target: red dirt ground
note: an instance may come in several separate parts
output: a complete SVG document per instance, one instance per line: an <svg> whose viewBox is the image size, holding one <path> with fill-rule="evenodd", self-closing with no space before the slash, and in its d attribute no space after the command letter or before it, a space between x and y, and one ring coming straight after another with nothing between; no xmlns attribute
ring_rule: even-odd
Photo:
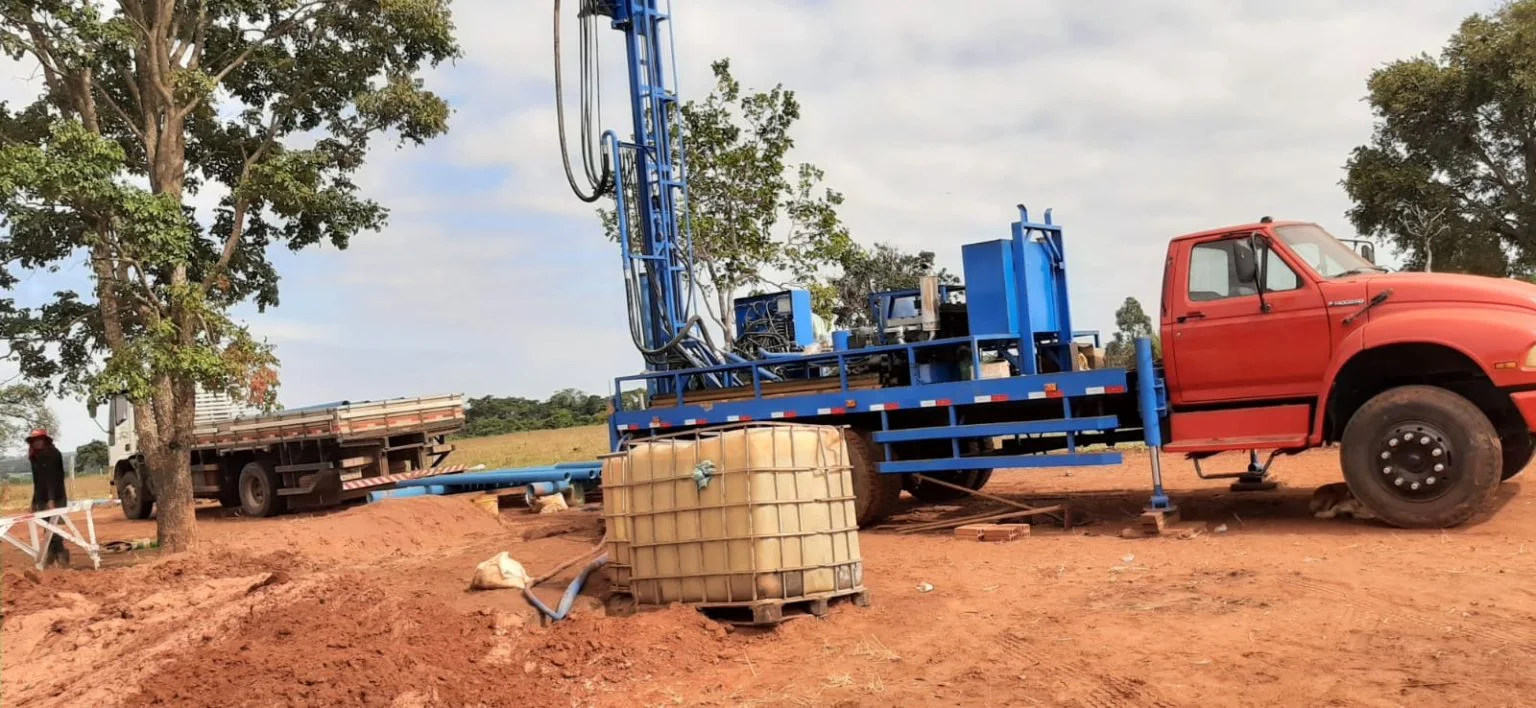
<svg viewBox="0 0 1536 708"><path fill-rule="evenodd" d="M14 548L4 551L1 703L20 706L382 706L755 705L1375 706L1518 705L1536 691L1536 587L1536 517L1519 478L1503 486L1499 509L1488 520L1445 532L1405 532L1370 523L1312 520L1305 505L1312 488L1339 479L1336 456L1321 451L1279 461L1279 491L1235 495L1169 459L1168 480L1192 533L1135 539L1119 537L1145 500L1146 458L1133 454L1120 469L999 474L985 491L1020 500L1066 501L1095 522L1066 532L1041 525L1027 538L999 545L957 540L946 532L906 535L880 530L860 534L872 607L835 606L827 620L798 619L770 631L731 630L683 607L613 618L602 611L607 580L597 572L569 620L545 628L513 591L468 592L475 564L505 549L536 575L589 548L600 536L600 516L592 508L536 518L510 509L498 521L460 498L415 498L318 515L251 521L212 508L202 512L203 550L168 559L149 552L112 555L97 573L77 551L74 569L32 572ZM107 509L98 523L102 540L153 536L153 527ZM921 509L909 518L972 514L996 504L972 499L959 506ZM556 580L543 594L550 600L565 582Z"/></svg>

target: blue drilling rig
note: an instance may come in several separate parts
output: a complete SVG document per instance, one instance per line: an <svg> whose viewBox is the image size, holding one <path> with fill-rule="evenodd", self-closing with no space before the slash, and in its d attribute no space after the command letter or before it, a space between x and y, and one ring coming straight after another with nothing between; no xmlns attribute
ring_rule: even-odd
<svg viewBox="0 0 1536 708"><path fill-rule="evenodd" d="M1119 464L1119 452L1080 450L1086 445L1143 439L1157 448L1165 396L1146 340L1138 340L1138 371L1092 366L1098 333L1072 330L1062 232L1047 210L1043 222L1033 222L1022 205L1010 238L966 245L964 251L965 286L941 284L930 276L916 289L870 294L871 327L818 333L807 294L797 290L737 299L733 313L739 340L718 345L694 309L698 285L687 218L688 183L677 93L667 11L655 0L579 0L581 178L574 169L566 137L560 47L561 1L555 0L555 80L562 158L573 191L585 202L613 197L632 338L647 362L644 373L617 378L610 437L614 450L631 438L741 421L786 419L846 426L859 522L865 527L889 516L903 488L920 500L937 501L983 487L994 469ZM604 18L625 37L633 137L629 142L601 128L598 29ZM645 403L626 408L625 386L644 385ZM1154 454L1154 509L1167 509Z"/></svg>

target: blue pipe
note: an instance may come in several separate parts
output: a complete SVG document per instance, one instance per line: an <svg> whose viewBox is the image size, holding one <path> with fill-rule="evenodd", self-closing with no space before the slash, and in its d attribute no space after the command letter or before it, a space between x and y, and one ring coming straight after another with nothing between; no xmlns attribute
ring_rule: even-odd
<svg viewBox="0 0 1536 708"><path fill-rule="evenodd" d="M373 503L387 499L432 495L441 495L446 493L446 487L434 485L435 486L419 486L370 492L367 495L367 503Z"/></svg>
<svg viewBox="0 0 1536 708"><path fill-rule="evenodd" d="M558 482L535 482L527 486L527 492L535 497L542 496L546 496L563 492L571 488L571 483L566 481Z"/></svg>
<svg viewBox="0 0 1536 708"><path fill-rule="evenodd" d="M588 564L577 577L566 589L556 610L550 610L534 593L532 587L525 587L524 596L533 606L553 621L563 620L569 612L575 598L580 592L589 575L595 570L606 565L609 560L607 554L603 554Z"/></svg>
<svg viewBox="0 0 1536 708"><path fill-rule="evenodd" d="M585 461L581 462L558 463L552 466L556 469L576 469L601 468L602 464L600 461Z"/></svg>
<svg viewBox="0 0 1536 708"><path fill-rule="evenodd" d="M545 468L526 470L500 470L488 472L462 473L414 479L399 482L396 486L403 487L430 486L434 485L451 486L486 485L514 485L547 482L570 481L572 477L570 471Z"/></svg>

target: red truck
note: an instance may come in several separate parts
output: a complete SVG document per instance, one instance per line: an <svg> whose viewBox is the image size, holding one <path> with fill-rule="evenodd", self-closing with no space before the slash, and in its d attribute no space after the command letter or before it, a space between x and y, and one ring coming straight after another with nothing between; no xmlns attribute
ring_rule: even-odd
<svg viewBox="0 0 1536 708"><path fill-rule="evenodd" d="M1273 450L1283 455L1338 442L1346 482L1360 502L1390 524L1406 527L1445 527L1464 522L1489 504L1500 482L1518 474L1531 459L1536 425L1536 285L1510 279L1443 273L1388 272L1312 223L1266 220L1182 236L1170 242L1165 263L1160 322L1169 410L1166 450L1199 458L1227 450Z"/></svg>

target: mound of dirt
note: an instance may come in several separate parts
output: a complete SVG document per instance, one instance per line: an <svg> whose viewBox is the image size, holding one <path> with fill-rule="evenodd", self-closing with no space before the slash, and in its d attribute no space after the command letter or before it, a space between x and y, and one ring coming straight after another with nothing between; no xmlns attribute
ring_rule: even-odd
<svg viewBox="0 0 1536 708"><path fill-rule="evenodd" d="M7 615L4 629L3 692L10 703L41 706L114 705L125 687L137 686L162 661L212 641L260 607L281 605L293 588L287 579L305 564L288 554L247 555L225 552L189 553L139 566L110 571L27 574L6 580Z"/></svg>
<svg viewBox="0 0 1536 708"><path fill-rule="evenodd" d="M369 565L379 559L410 555L420 551L456 546L473 537L505 532L505 527L498 517L479 509L465 495L413 497L363 505L329 514L291 519L266 520L260 533L235 538L228 545L258 552L277 547L324 562L347 562Z"/></svg>
<svg viewBox="0 0 1536 708"><path fill-rule="evenodd" d="M142 690L127 706L268 706L276 700L288 706L377 705L398 701L404 705L497 705L514 703L522 689L476 666L491 648L492 632L484 618L456 613L440 605L387 593L358 574L342 574L304 585L282 604L262 607L210 643L189 648L185 655L163 663L160 671L141 682Z"/></svg>

